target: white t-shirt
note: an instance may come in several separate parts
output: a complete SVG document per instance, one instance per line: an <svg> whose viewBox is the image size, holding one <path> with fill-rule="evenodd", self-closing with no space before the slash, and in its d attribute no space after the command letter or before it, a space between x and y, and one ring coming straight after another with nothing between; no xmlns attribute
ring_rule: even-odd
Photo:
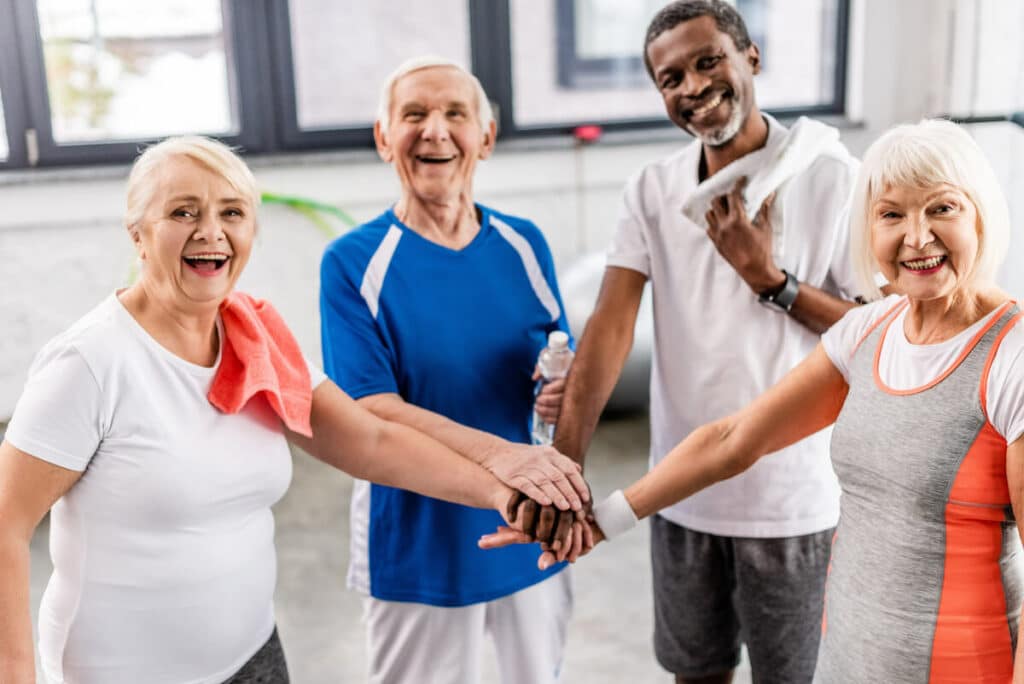
<svg viewBox="0 0 1024 684"><path fill-rule="evenodd" d="M680 213L685 198L697 188L702 145L696 140L676 154L647 166L627 183L615 237L609 252L608 265L632 269L649 277L652 287L655 332L651 384L651 467L694 429L738 410L774 384L813 350L818 336L781 311L761 305L748 286L717 251L704 231ZM698 531L726 536L779 537L802 535L824 530L837 524L839 490L828 456L829 433L823 432L761 460L743 474L714 485L661 512L668 520ZM856 293L856 285L849 262L846 224L842 219L858 163L838 142L803 171L779 187L772 218L784 222L781 266L804 282L834 293ZM768 147L780 144L787 130L768 116Z"/></svg>
<svg viewBox="0 0 1024 684"><path fill-rule="evenodd" d="M274 625L272 601L276 576L272 506L284 493L291 479L291 461L281 422L265 401L252 401L237 415L222 414L205 398L216 370L189 363L159 345L112 295L74 325L48 343L37 355L5 437L11 444L35 457L84 474L51 511L50 548L54 569L40 606L39 627L42 667L49 682L91 684L219 684L240 668L269 637ZM315 386L325 376L311 367Z"/></svg>
<svg viewBox="0 0 1024 684"><path fill-rule="evenodd" d="M903 308L886 331L878 361L879 378L887 387L898 391L914 389L930 384L955 363L976 334L1000 312L998 308L952 338L936 344L913 344L907 340L904 328L907 308ZM986 410L993 427L1010 445L1024 434L1024 325L1017 323L1007 333L997 350L989 371L986 393ZM904 298L900 295L891 295L881 300L851 310L822 336L822 344L827 355L849 383L850 362L856 346L876 321Z"/></svg>

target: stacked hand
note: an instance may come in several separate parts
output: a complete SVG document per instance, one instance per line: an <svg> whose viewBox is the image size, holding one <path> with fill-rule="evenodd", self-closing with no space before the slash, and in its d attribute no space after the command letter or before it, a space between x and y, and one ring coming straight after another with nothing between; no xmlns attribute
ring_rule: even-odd
<svg viewBox="0 0 1024 684"><path fill-rule="evenodd" d="M495 533L482 536L478 543L481 548L488 549L503 547L512 544L541 543L542 553L538 560L538 566L542 571L557 562L565 561L573 562L590 551L604 537L600 529L594 522L589 501L584 510L561 510L553 506L543 506L518 491L509 500L506 517L511 526L500 526Z"/></svg>

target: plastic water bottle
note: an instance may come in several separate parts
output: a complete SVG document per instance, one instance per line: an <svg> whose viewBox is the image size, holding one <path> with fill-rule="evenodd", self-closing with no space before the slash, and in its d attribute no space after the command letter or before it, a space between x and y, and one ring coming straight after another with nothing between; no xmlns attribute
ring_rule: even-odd
<svg viewBox="0 0 1024 684"><path fill-rule="evenodd" d="M542 377L540 383L546 383L566 376L575 355L568 345L569 337L565 332L557 330L549 333L547 346L541 350L538 359L538 366ZM533 414L532 440L534 444L547 445L552 444L555 430L555 424L545 422L537 412L535 407Z"/></svg>

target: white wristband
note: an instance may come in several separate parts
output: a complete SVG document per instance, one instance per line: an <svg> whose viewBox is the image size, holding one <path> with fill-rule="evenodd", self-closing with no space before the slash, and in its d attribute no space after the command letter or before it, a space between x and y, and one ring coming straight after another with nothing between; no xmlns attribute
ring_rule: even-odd
<svg viewBox="0 0 1024 684"><path fill-rule="evenodd" d="M631 529L637 525L638 519L622 490L616 490L605 499L594 506L593 511L596 521L607 540L611 539Z"/></svg>

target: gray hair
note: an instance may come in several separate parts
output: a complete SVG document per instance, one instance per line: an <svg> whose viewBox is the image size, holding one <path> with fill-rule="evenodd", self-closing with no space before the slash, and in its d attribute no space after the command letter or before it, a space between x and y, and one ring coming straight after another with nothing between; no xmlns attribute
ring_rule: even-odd
<svg viewBox="0 0 1024 684"><path fill-rule="evenodd" d="M851 200L850 229L851 261L863 293L874 300L882 296L874 276L880 270L871 247L871 207L888 186L926 188L946 183L963 192L974 205L981 228L979 251L969 277L971 281L992 282L1005 257L1010 237L1010 217L1007 203L995 173L979 146L963 128L949 121L937 119L925 119L918 123L898 125L885 133L871 145L865 154Z"/></svg>
<svg viewBox="0 0 1024 684"><path fill-rule="evenodd" d="M485 132L494 120L493 111L489 100L478 78L457 62L443 57L427 55L411 58L400 64L387 78L382 87L378 107L377 119L381 132L386 134L390 123L390 113L393 102L393 92L395 83L402 77L412 72L433 67L451 67L465 75L471 82L476 95L478 119L482 128Z"/></svg>
<svg viewBox="0 0 1024 684"><path fill-rule="evenodd" d="M238 192L255 207L260 204L260 195L256 181L251 171L242 159L228 146L218 141L203 136L174 136L166 139L145 149L135 161L128 178L125 223L129 228L139 223L143 218L156 190L154 175L164 161L180 156L188 157L224 178Z"/></svg>

